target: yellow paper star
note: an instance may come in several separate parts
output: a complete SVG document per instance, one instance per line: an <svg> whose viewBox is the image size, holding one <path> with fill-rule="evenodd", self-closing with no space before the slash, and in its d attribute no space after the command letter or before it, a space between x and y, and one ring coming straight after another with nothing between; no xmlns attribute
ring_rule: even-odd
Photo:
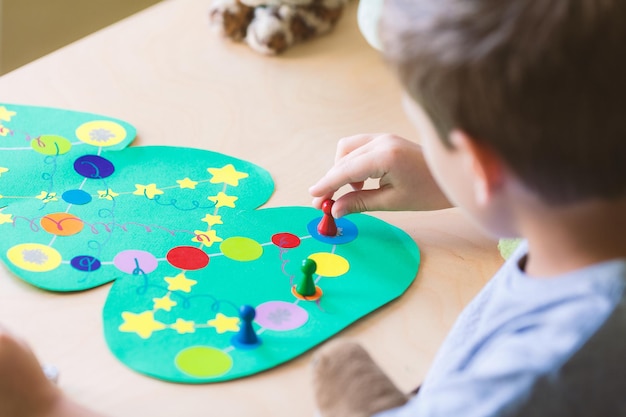
<svg viewBox="0 0 626 417"><path fill-rule="evenodd" d="M156 184L152 183L147 185L135 184L137 190L132 193L135 195L140 195L144 196L144 195L149 199L154 199L155 195L158 195L163 194L163 191L157 188Z"/></svg>
<svg viewBox="0 0 626 417"><path fill-rule="evenodd" d="M0 167L0 176L4 173L5 173L9 171L9 169L4 167Z"/></svg>
<svg viewBox="0 0 626 417"><path fill-rule="evenodd" d="M172 310L170 309L178 304L170 298L168 294L161 298L153 298L152 300L154 303L154 309L156 310L161 309L170 312Z"/></svg>
<svg viewBox="0 0 626 417"><path fill-rule="evenodd" d="M236 332L240 330L238 324L240 319L237 317L229 317L224 315L218 312L215 319L209 320L207 323L209 326L214 327L219 334L226 333L224 332L231 331Z"/></svg>
<svg viewBox="0 0 626 417"><path fill-rule="evenodd" d="M195 331L195 323L192 321L188 321L178 318L176 322L174 324L170 325L171 328L176 330L179 334L192 333L196 332Z"/></svg>
<svg viewBox="0 0 626 417"><path fill-rule="evenodd" d="M245 173L236 171L232 164L228 164L221 168L208 168L207 171L213 176L210 182L214 184L219 183L225 183L232 186L238 186L239 179L247 178L249 174Z"/></svg>
<svg viewBox="0 0 626 417"><path fill-rule="evenodd" d="M150 337L154 331L158 331L166 328L166 325L154 319L154 315L152 311L146 311L140 314L136 314L129 312L122 312L122 318L124 319L124 323L118 329L123 332L136 332L141 338L146 339Z"/></svg>
<svg viewBox="0 0 626 417"><path fill-rule="evenodd" d="M49 193L45 191L42 191L36 198L41 200L45 203L47 203L53 201L58 201L58 198L56 197L56 193L54 192Z"/></svg>
<svg viewBox="0 0 626 417"><path fill-rule="evenodd" d="M206 214L204 218L200 221L206 222L209 226L212 226L216 224L223 224L222 220L220 215L216 215Z"/></svg>
<svg viewBox="0 0 626 417"><path fill-rule="evenodd" d="M13 223L12 216L12 214L5 213L1 213L0 211L0 224L11 223Z"/></svg>
<svg viewBox="0 0 626 417"><path fill-rule="evenodd" d="M7 121L7 122L11 120L12 116L16 115L16 112L7 110L6 107L2 106L0 106L0 120Z"/></svg>
<svg viewBox="0 0 626 417"><path fill-rule="evenodd" d="M218 236L217 237L216 231L212 230L203 231L199 230L194 230L195 237L191 239L194 242L202 243L204 246L211 247L213 243L220 242L224 240Z"/></svg>
<svg viewBox="0 0 626 417"><path fill-rule="evenodd" d="M207 199L215 203L216 203L215 207L218 208L226 206L227 207L234 208L235 206L235 201L239 198L235 196L229 196L224 193L224 192L220 192L215 196L211 196Z"/></svg>
<svg viewBox="0 0 626 417"><path fill-rule="evenodd" d="M188 293L191 292L191 288L198 282L191 279L186 278L183 272L173 277L164 277L165 281L169 284L168 289L169 291L173 291L180 290Z"/></svg>
<svg viewBox="0 0 626 417"><path fill-rule="evenodd" d="M178 180L176 181L179 185L181 189L186 188L191 189L195 189L195 187L199 183L188 178L184 178L183 180Z"/></svg>
<svg viewBox="0 0 626 417"><path fill-rule="evenodd" d="M114 200L112 199L120 195L112 190L110 188L106 190L98 190L98 197L101 199Z"/></svg>

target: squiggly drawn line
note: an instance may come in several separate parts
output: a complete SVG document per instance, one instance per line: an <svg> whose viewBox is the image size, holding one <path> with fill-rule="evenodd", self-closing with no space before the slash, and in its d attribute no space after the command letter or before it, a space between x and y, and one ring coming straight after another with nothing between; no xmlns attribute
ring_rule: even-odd
<svg viewBox="0 0 626 417"><path fill-rule="evenodd" d="M95 240L89 240L87 243L87 247L91 249L96 251L95 258L100 259L101 254L102 250L108 243L112 238L112 234L113 233L109 232L103 242L99 242ZM111 218L115 223L115 212L116 202L114 198L111 199L111 209L101 209L98 213L99 217L106 218ZM78 280L79 283L84 282L92 271L90 266L83 276L83 277ZM86 176L78 189L82 189L87 180ZM108 193L108 185L104 178L101 179ZM70 203L67 210L69 212L71 205ZM93 233L94 226L92 224L91 228ZM103 214L106 213L106 216Z"/></svg>
<svg viewBox="0 0 626 417"><path fill-rule="evenodd" d="M33 151L33 147L27 146L29 147L0 147L0 151ZM74 146L85 145L85 143L81 142L72 142L71 145ZM12 136L12 130L11 132L10 130L11 134Z"/></svg>
<svg viewBox="0 0 626 417"><path fill-rule="evenodd" d="M137 287L136 293L140 295L144 295L147 291L150 285L149 286L148 274L145 273L141 268L139 264L138 258L134 258L135 267L132 272L132 275L135 276L141 275L142 276L144 281L143 286Z"/></svg>
<svg viewBox="0 0 626 417"><path fill-rule="evenodd" d="M177 205L177 200L172 198L169 202L161 203L161 195L156 195L151 199L159 205L164 206L171 206L181 211L192 211L198 209L207 209L215 207L216 203L210 204L212 205L202 206L200 202L193 200L191 202L192 208L184 208ZM148 197L146 192L144 189L144 196Z"/></svg>
<svg viewBox="0 0 626 417"><path fill-rule="evenodd" d="M83 257L79 260L79 265L86 269L82 277L77 280L78 283L82 283L86 281L90 274L93 272L92 267L96 262L95 259L99 259L102 251L103 244L95 240L89 240L86 245L91 249L96 251L95 258L94 259ZM108 242L108 238L104 243Z"/></svg>
<svg viewBox="0 0 626 417"><path fill-rule="evenodd" d="M211 240L209 236L203 233L194 233L195 237L201 245L199 246L201 247L205 245L204 241L205 242L209 247L211 243Z"/></svg>
<svg viewBox="0 0 626 417"><path fill-rule="evenodd" d="M46 206L45 200L50 197L54 186L54 177L56 173L57 167L57 158L60 152L57 144L55 144L56 151L54 155L46 156L44 159L44 163L48 165L52 165L52 173L47 172L41 173L41 178L46 181L48 181L48 189L45 196L41 199L44 201L39 209L40 211Z"/></svg>
<svg viewBox="0 0 626 417"><path fill-rule="evenodd" d="M81 159L80 164L84 165L88 165L92 167L94 170L94 174L90 175L89 178L94 179L103 179L100 175L100 170L98 166L90 161L86 160L82 160Z"/></svg>
<svg viewBox="0 0 626 417"><path fill-rule="evenodd" d="M97 226L103 226L106 233L112 233L115 228L118 228L125 232L129 231L128 226L135 226L142 227L147 233L151 233L157 229L165 232L172 236L176 236L178 234L185 234L195 236L196 234L190 230L180 229L171 229L158 225L149 225L136 222L132 222L118 223L114 222L106 223L103 222L89 223L77 218L69 218L63 220L73 220L82 222L91 232L92 234L97 235L101 233ZM17 220L25 220L28 224L32 232L40 232L41 228L39 223L37 222L46 217L45 216L33 218L29 218L22 216L14 215L12 225L16 227ZM104 211L109 209L100 209Z"/></svg>
<svg viewBox="0 0 626 417"><path fill-rule="evenodd" d="M279 242L279 258L281 261L281 270L283 274L289 278L290 286L292 286L295 276L296 275L290 274L286 271L286 265L291 261L288 259L284 259L283 255L287 253L289 251L288 248L283 247L283 246L287 241L285 237L281 237L280 241Z"/></svg>
<svg viewBox="0 0 626 417"><path fill-rule="evenodd" d="M176 296L183 300L181 306L185 309L189 309L191 306L191 300L198 298L208 298L212 300L210 308L212 312L219 312L222 308L221 306L225 304L233 308L238 313L238 306L232 302L228 300L222 300L218 299L214 296L209 294L202 294L190 296L185 296L178 292L171 292L171 294Z"/></svg>

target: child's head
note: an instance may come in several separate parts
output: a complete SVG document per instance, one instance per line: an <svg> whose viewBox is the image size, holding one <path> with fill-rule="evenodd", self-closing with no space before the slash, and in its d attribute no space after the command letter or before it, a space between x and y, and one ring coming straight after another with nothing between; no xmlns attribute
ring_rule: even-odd
<svg viewBox="0 0 626 417"><path fill-rule="evenodd" d="M458 129L478 143L493 150L528 189L550 204L559 204L596 198L607 199L626 196L626 0L386 0L381 26L384 54L398 74L408 94L421 105L432 121L441 139L450 147L450 133Z"/></svg>

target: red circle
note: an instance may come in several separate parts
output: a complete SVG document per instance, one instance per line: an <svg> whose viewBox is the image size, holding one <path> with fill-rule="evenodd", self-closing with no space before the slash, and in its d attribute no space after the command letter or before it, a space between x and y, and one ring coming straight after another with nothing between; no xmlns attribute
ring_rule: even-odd
<svg viewBox="0 0 626 417"><path fill-rule="evenodd" d="M277 246L281 248L294 248L300 245L300 238L295 235L290 233L285 232L283 233L277 233L272 236L272 242Z"/></svg>
<svg viewBox="0 0 626 417"><path fill-rule="evenodd" d="M201 269L207 266L209 262L209 257L205 252L198 248L190 246L179 246L174 248L173 248L167 253L166 258L169 263L173 266L185 270L196 270Z"/></svg>

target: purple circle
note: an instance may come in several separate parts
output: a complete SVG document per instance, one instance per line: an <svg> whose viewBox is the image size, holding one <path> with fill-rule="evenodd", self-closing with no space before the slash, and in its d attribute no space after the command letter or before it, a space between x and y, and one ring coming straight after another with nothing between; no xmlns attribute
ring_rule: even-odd
<svg viewBox="0 0 626 417"><path fill-rule="evenodd" d="M87 178L98 179L106 178L113 174L115 170L114 165L109 160L97 155L85 155L76 159L74 163L74 170L80 175Z"/></svg>
<svg viewBox="0 0 626 417"><path fill-rule="evenodd" d="M304 325L308 320L309 315L307 311L296 304L282 301L270 301L261 304L256 307L256 316L255 321L263 327L271 330L282 331L287 331L296 329Z"/></svg>
<svg viewBox="0 0 626 417"><path fill-rule="evenodd" d="M101 267L101 262L97 259L91 256L87 255L81 255L73 258L70 262L71 266L76 269L82 271L89 272L93 272Z"/></svg>
<svg viewBox="0 0 626 417"><path fill-rule="evenodd" d="M158 262L155 256L148 252L140 250L127 250L118 253L113 260L113 265L121 271L126 273L135 275L151 273L153 271L158 267Z"/></svg>

